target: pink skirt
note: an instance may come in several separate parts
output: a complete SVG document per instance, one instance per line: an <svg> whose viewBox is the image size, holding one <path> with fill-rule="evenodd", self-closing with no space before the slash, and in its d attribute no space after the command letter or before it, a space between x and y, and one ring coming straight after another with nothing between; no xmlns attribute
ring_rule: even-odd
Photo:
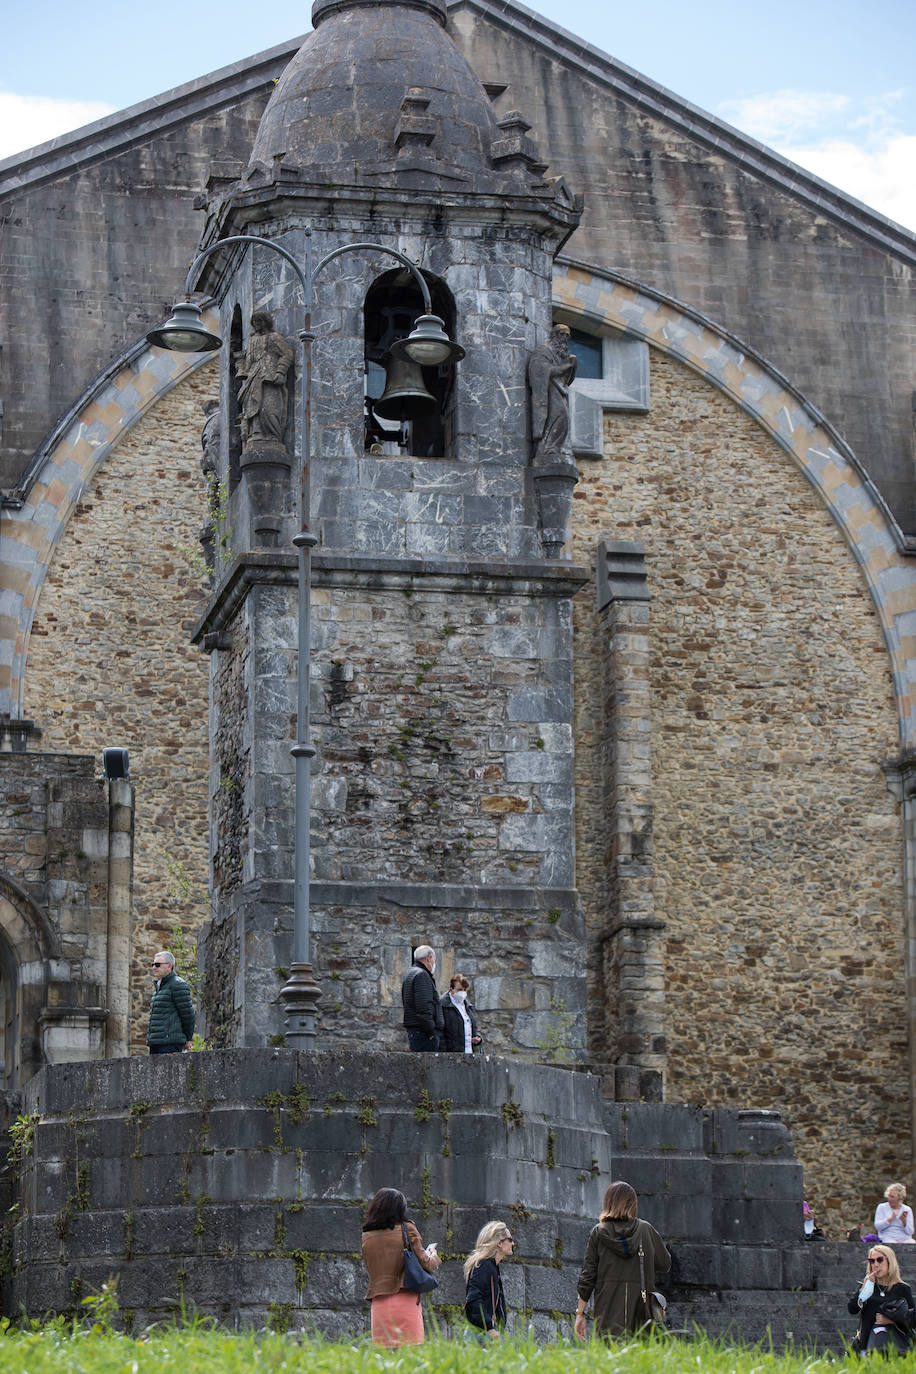
<svg viewBox="0 0 916 1374"><path fill-rule="evenodd" d="M422 1305L418 1300L418 1295L402 1289L395 1294L376 1297L371 1300L371 1332L373 1343L390 1348L408 1344L421 1344L424 1340Z"/></svg>

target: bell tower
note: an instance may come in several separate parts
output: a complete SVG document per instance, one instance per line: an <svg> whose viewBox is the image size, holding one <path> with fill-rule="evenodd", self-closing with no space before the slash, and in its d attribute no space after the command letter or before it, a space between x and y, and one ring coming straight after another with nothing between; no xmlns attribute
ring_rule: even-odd
<svg viewBox="0 0 916 1374"><path fill-rule="evenodd" d="M223 339L216 490L222 492L210 604L196 635L211 657L211 919L203 937L206 1033L216 1045L259 1046L284 1034L278 996L290 965L294 826L296 493L304 457L300 427L302 290L280 253L233 241L246 234L270 240L314 275L309 401L311 520L311 650L310 923L312 962L320 989L318 1044L404 1047L398 990L416 944L432 944L445 976L458 969L470 977L490 1050L538 1057L547 1043L576 1058L585 1043L585 938L574 873L571 598L586 579L562 550L575 469L568 454L540 461L532 441L529 358L550 336L552 259L578 222L580 207L561 179L548 177L518 113L498 122L487 95L448 35L444 0L316 0L312 31L279 82L263 116L248 167L214 179L197 289L217 302ZM459 346L446 361L418 362L403 346L426 310Z"/></svg>

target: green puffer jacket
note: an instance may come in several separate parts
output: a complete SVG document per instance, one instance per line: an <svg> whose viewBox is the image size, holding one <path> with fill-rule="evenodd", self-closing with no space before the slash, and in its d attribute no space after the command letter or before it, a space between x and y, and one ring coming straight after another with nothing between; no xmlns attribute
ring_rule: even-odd
<svg viewBox="0 0 916 1374"><path fill-rule="evenodd" d="M147 1041L148 1045L184 1043L191 1040L195 1025L195 1014L189 986L186 981L172 971L162 979L151 1000Z"/></svg>

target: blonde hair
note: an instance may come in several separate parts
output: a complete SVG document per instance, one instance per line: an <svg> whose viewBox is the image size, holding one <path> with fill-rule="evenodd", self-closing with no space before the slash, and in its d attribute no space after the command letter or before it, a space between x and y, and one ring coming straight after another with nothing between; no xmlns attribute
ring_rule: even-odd
<svg viewBox="0 0 916 1374"><path fill-rule="evenodd" d="M883 1255L887 1261L887 1286L891 1286L901 1281L901 1276L898 1261L895 1253L890 1247L883 1244L869 1246L867 1258L871 1258L877 1254ZM866 1266L866 1278L871 1277L868 1266Z"/></svg>
<svg viewBox="0 0 916 1374"><path fill-rule="evenodd" d="M899 1182L891 1182L886 1188L883 1195L885 1199L888 1199L891 1192L898 1192L902 1200L906 1199L907 1191L905 1185Z"/></svg>
<svg viewBox="0 0 916 1374"><path fill-rule="evenodd" d="M465 1262L463 1270L466 1283L471 1272L477 1264L486 1259L493 1259L502 1240L509 1238L511 1232L505 1223L501 1221L491 1221L484 1225L477 1237L474 1249Z"/></svg>

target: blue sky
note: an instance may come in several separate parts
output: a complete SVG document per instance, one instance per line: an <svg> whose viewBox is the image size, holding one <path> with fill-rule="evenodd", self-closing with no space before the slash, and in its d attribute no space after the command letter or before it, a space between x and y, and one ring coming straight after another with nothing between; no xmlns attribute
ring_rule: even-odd
<svg viewBox="0 0 916 1374"><path fill-rule="evenodd" d="M694 103L739 128L916 232L916 3L903 0L772 0L765 6L737 6L733 0L653 0L652 5L614 5L608 0L540 0L530 8ZM310 0L274 0L264 8L229 0L210 5L161 0L152 8L104 0L38 0L9 6L4 19L0 71L0 157L8 156L307 31Z"/></svg>

